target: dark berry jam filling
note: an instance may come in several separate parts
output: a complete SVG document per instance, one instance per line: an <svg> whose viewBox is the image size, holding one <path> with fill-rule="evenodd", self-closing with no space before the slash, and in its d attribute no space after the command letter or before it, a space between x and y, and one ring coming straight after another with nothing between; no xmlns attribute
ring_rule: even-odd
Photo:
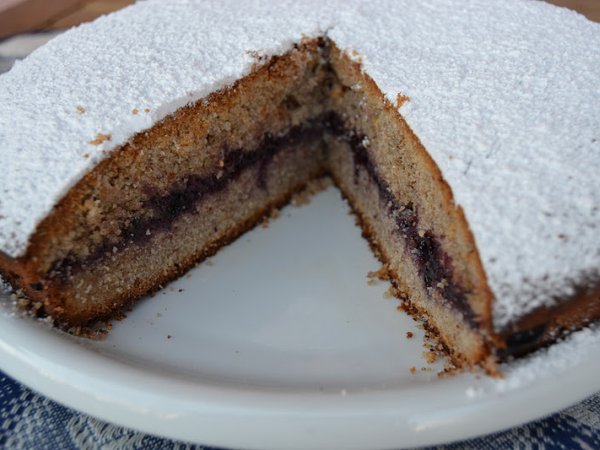
<svg viewBox="0 0 600 450"><path fill-rule="evenodd" d="M67 281L69 275L88 267L133 243L140 245L146 243L155 232L168 232L181 215L195 213L196 207L205 197L223 190L246 169L258 166L257 184L262 190L267 188L268 167L274 156L289 147L300 144L320 143L325 132L347 143L352 151L356 176L360 168L364 169L378 188L382 203L387 205L389 215L395 218L398 234L405 240L407 249L411 254L426 288L437 291L445 301L462 314L469 323L476 327L477 320L467 301L465 290L453 281L451 260L441 247L438 239L429 231L419 234L419 219L417 209L411 204L400 205L392 194L386 182L382 179L372 161L364 144L365 136L345 127L341 117L335 113L329 113L291 128L285 134L278 136L267 133L254 151L223 148L224 164L220 173L209 176L190 176L184 186L165 195L151 194L145 206L153 211L152 217L133 221L122 231L121 236L128 236L117 243L106 242L85 258L80 258L70 255L55 262L48 275Z"/></svg>
<svg viewBox="0 0 600 450"><path fill-rule="evenodd" d="M338 114L330 113L326 119L328 132L347 143L353 154L355 177L358 177L358 170L362 167L368 174L372 181L378 187L381 204L387 205L388 215L396 219L396 230L405 241L407 250L411 255L426 288L431 292L435 291L456 310L474 327L478 327L478 321L468 302L465 289L453 281L452 259L443 251L439 241L431 231L420 232L418 212L416 207L412 204L400 204L391 191L388 184L383 180L373 162L365 145L366 136L346 127Z"/></svg>

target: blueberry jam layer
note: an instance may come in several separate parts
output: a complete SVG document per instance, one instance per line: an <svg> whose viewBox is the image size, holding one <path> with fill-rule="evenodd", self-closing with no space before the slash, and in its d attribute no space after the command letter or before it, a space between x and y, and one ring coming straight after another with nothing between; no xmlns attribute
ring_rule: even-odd
<svg viewBox="0 0 600 450"><path fill-rule="evenodd" d="M478 328L478 321L468 302L466 295L466 290L454 282L451 258L444 252L439 241L431 231L420 233L418 212L413 204L400 204L392 193L386 181L381 177L370 156L365 144L367 136L347 128L339 115L332 113L327 116L327 131L338 139L344 141L350 148L353 155L355 178L358 177L359 168L363 168L368 174L372 182L377 186L381 203L386 205L388 216L394 218L398 235L404 240L407 252L411 254L413 261L424 284L428 291L436 291L474 327Z"/></svg>
<svg viewBox="0 0 600 450"><path fill-rule="evenodd" d="M66 282L70 276L95 264L105 258L110 257L132 244L145 245L155 233L170 232L179 218L187 214L195 214L197 207L205 198L220 192L237 179L245 170L257 169L257 187L267 190L268 168L275 155L293 147L301 145L317 145L322 141L323 131L323 122L319 117L300 125L292 127L284 134L276 136L270 133L266 133L257 147L253 150L223 148L223 164L214 174L207 176L192 175L188 177L185 185L166 194L150 194L143 207L152 211L151 217L130 220L129 226L121 229L120 235L128 237L117 242L106 241L84 258L71 254L56 261L48 272L49 278L58 279Z"/></svg>
<svg viewBox="0 0 600 450"><path fill-rule="evenodd" d="M331 112L289 129L285 134L276 136L266 132L257 148L252 150L223 148L224 162L222 170L210 176L190 176L183 187L176 189L165 195L151 194L144 206L152 211L151 217L132 221L126 228L122 229L121 235L130 237L117 243L107 241L85 258L69 255L55 262L49 272L49 277L66 281L70 276L93 265L132 244L145 245L156 232L169 232L180 217L186 214L195 214L197 205L205 198L223 190L246 170L257 169L257 187L267 189L269 166L275 155L291 147L301 145L320 145L326 133L346 143L352 152L356 177L360 168L364 169L378 189L382 204L386 204L388 216L395 218L397 235L405 241L407 250L411 255L426 289L436 291L473 326L477 327L477 320L467 301L465 290L453 281L451 259L442 249L439 241L431 231L420 233L418 211L412 204L400 204L394 196L374 165L364 144L366 136L346 127L338 114Z"/></svg>

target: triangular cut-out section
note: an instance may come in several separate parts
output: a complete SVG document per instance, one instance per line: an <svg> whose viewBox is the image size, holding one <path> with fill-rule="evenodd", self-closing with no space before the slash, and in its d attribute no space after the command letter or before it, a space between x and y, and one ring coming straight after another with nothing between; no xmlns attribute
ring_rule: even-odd
<svg viewBox="0 0 600 450"><path fill-rule="evenodd" d="M105 340L92 344L117 357L149 364L166 371L210 379L270 387L321 389L339 391L418 383L435 377L440 368L426 363L423 357L423 331L412 318L396 310L400 302L384 295L391 285L387 282L369 283L368 272L377 270L381 264L374 256L339 191L332 187L309 198L309 203L301 207L287 206L266 227L259 226L243 235L185 276L138 305L125 321L118 322ZM413 366L422 374L416 377L410 371Z"/></svg>

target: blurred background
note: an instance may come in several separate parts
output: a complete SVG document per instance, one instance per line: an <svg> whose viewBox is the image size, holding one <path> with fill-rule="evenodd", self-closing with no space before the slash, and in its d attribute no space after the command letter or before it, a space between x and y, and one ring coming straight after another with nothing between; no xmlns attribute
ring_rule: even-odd
<svg viewBox="0 0 600 450"><path fill-rule="evenodd" d="M8 71L16 59L21 59L55 35L66 29L84 22L90 21L101 15L120 9L134 2L134 0L0 0L0 73ZM573 9L585 15L590 19L600 22L600 0L544 0L551 3Z"/></svg>

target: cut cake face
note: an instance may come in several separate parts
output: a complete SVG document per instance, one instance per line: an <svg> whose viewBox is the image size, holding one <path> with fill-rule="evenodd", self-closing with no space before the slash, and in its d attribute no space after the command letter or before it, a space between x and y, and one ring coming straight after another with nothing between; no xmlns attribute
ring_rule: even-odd
<svg viewBox="0 0 600 450"><path fill-rule="evenodd" d="M600 27L571 12L537 2L462 2L439 0L425 4L406 1L350 2L251 2L242 15L230 14L239 9L233 1L144 2L63 34L0 77L0 141L4 162L0 191L0 270L11 283L44 304L45 312L70 325L80 325L111 314L185 270L243 232L313 178L329 173L353 206L376 252L387 264L395 284L409 296L414 311L425 315L455 359L471 364L522 353L599 317L600 242L594 236L599 213L600 119Z"/></svg>

